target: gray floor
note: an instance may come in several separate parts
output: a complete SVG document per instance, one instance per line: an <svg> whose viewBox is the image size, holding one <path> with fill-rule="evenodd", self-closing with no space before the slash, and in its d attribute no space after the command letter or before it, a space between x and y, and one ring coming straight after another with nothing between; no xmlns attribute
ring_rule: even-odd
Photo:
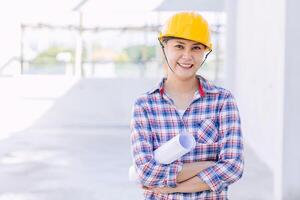
<svg viewBox="0 0 300 200"><path fill-rule="evenodd" d="M0 200L16 199L25 200L61 200L65 199L80 200L109 199L113 200L126 199L130 200L137 199L141 199L141 190L134 185L128 182L127 175L127 170L131 163L129 140L129 129L83 129L57 130L29 130L16 134L9 138L1 141L0 146ZM272 176L269 172L255 157L251 151L246 151L246 167L244 177L238 182L233 185L230 191L230 199L268 200L273 198L270 195L272 180Z"/></svg>
<svg viewBox="0 0 300 200"><path fill-rule="evenodd" d="M2 140L0 147L1 154L0 161L0 199L10 199L9 196L14 196L14 199L54 200L67 199L77 200L96 199L140 199L141 193L134 184L130 184L127 180L127 170L131 163L129 144L129 132L127 129L117 130L110 129L86 130L75 130L30 130L18 133L8 139Z"/></svg>

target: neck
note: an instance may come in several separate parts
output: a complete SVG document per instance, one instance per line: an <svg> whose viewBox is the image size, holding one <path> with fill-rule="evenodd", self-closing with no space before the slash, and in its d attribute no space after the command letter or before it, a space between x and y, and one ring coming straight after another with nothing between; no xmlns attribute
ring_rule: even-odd
<svg viewBox="0 0 300 200"><path fill-rule="evenodd" d="M164 86L166 91L170 93L175 93L184 94L188 93L193 92L198 88L198 81L196 77L190 78L191 79L182 80L177 78L173 76L168 76L166 80Z"/></svg>

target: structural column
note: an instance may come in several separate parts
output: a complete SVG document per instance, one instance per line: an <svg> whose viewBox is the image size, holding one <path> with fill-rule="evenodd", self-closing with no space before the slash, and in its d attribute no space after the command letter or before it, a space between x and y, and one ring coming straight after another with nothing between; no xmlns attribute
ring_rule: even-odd
<svg viewBox="0 0 300 200"><path fill-rule="evenodd" d="M299 51L300 43L300 27L296 20L300 18L300 13L298 9L300 6L300 2L296 0L265 0L239 1L227 0L227 45L226 49L227 53L226 60L226 77L228 86L233 89L235 95L238 100L242 118L243 130L245 140L248 146L252 149L262 162L266 164L273 174L272 199L281 200L281 199L288 200L300 199L300 177L298 172L300 168L300 164L299 143L300 135L298 130L300 108L299 104L300 100L300 69L299 65L300 61ZM258 177L258 181L264 177Z"/></svg>
<svg viewBox="0 0 300 200"><path fill-rule="evenodd" d="M300 4L299 0L286 0L286 16L285 23L286 21L285 38L285 54L284 93L284 111L283 142L283 171L282 176L283 200L296 200L300 199L300 175L299 171L300 167L300 130L299 132L300 118L299 114L300 112L300 72L300 58L299 54L300 44L300 27L299 22L300 14L299 10Z"/></svg>

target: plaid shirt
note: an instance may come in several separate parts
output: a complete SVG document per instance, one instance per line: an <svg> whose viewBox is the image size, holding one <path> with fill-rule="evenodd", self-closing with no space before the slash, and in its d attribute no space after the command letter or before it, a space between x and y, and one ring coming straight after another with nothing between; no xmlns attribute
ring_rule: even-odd
<svg viewBox="0 0 300 200"><path fill-rule="evenodd" d="M227 199L227 190L229 185L241 178L243 171L243 146L239 114L235 101L232 95L229 91L215 86L198 75L199 87L195 93L193 101L184 113L183 117L181 118L174 104L173 100L166 95L163 88L164 80L157 87L138 98L134 105L133 115L131 123L131 146L134 162L141 184L147 186L164 187L176 187L176 178L184 163L188 163L200 161L214 161L217 163L196 175L212 189L203 192L187 193L159 194L146 190L144 192L145 199L180 200L184 199L215 200L223 200ZM168 165L159 163L154 160L153 151L176 135L186 131L194 136L197 143L194 149L176 161Z"/></svg>

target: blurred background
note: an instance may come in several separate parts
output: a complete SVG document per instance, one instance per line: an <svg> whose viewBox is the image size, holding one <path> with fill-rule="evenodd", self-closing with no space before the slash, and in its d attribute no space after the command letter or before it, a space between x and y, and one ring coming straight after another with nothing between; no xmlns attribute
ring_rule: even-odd
<svg viewBox="0 0 300 200"><path fill-rule="evenodd" d="M0 11L0 162L0 200L59 200L63 199L86 200L142 199L142 189L128 181L128 169L132 162L130 151L130 133L129 126L133 102L136 97L153 87L163 76L161 51L157 39L160 28L167 18L178 11L191 10L201 13L208 21L212 29L213 50L199 74L221 86L230 89L236 98L240 109L245 146L245 170L243 178L231 186L228 199L237 200L263 200L300 199L300 172L300 157L297 150L299 138L298 129L300 108L298 104L300 87L298 62L300 58L298 54L300 42L300 27L297 22L300 3L295 0L254 0L250 1L234 0L154 0L150 1L132 0L63 0L31 0L23 1L11 0L1 2Z"/></svg>

